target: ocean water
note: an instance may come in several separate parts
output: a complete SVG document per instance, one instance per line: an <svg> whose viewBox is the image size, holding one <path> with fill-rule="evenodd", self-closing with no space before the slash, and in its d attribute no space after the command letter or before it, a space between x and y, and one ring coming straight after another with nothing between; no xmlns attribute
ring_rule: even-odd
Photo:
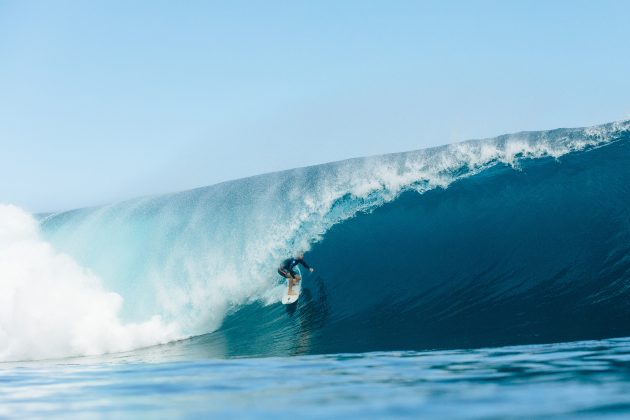
<svg viewBox="0 0 630 420"><path fill-rule="evenodd" d="M627 387L630 316L630 121L592 127L520 133L411 152L344 161L268 174L182 192L57 213L32 215L12 205L0 205L0 416L65 416L172 417L210 413L238 417L295 416L297 404L300 416L521 417L554 415L623 416L630 414ZM296 305L280 305L283 285L275 272L279 261L301 250L316 272L304 275L302 295Z"/></svg>
<svg viewBox="0 0 630 420"><path fill-rule="evenodd" d="M421 418L523 418L557 416L562 417L627 417L630 406L630 339L611 339L607 340L464 350L381 352L258 358L212 359L185 361L137 362L132 355L120 355L109 360L90 359L32 363L17 367L5 366L0 369L0 415L24 417L59 417L154 418L214 416L219 418L315 418L328 417L385 418L398 417Z"/></svg>

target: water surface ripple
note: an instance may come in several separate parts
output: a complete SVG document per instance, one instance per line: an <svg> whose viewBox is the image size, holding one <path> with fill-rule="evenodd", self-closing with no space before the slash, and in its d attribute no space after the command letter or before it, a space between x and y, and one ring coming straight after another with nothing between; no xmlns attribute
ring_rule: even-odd
<svg viewBox="0 0 630 420"><path fill-rule="evenodd" d="M609 340L464 350L413 352L382 352L354 354L315 355L279 358L252 358L182 362L145 362L122 356L1 365L0 370L0 416L59 416L78 415L82 417L188 417L207 415L254 418L271 416L281 418L334 416L373 417L441 417L456 418L558 416L626 416L630 414L630 338Z"/></svg>

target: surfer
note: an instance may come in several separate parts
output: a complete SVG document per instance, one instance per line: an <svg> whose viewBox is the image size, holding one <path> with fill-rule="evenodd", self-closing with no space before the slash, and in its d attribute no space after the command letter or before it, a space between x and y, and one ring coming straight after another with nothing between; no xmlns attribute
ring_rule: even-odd
<svg viewBox="0 0 630 420"><path fill-rule="evenodd" d="M284 260L278 270L278 273L283 277L289 279L288 286L288 295L295 295L295 292L292 291L292 286L296 285L302 278L294 271L294 267L300 264L306 268L312 273L315 269L311 267L303 260L303 253L299 253L297 257Z"/></svg>

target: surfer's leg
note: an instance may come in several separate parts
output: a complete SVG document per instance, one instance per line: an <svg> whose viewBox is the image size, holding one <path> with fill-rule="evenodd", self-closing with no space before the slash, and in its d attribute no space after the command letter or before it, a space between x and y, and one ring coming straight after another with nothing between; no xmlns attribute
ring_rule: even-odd
<svg viewBox="0 0 630 420"><path fill-rule="evenodd" d="M287 270L283 269L279 269L278 272L281 276L287 279L288 289L287 295L293 295L296 294L292 292L292 286L294 285L294 281L292 273L291 273Z"/></svg>
<svg viewBox="0 0 630 420"><path fill-rule="evenodd" d="M288 290L287 294L289 295L293 295L295 294L292 290L292 288L294 284L293 273L292 275L291 271L287 270L286 273L287 273L286 278L287 278Z"/></svg>
<svg viewBox="0 0 630 420"><path fill-rule="evenodd" d="M300 277L291 273L291 277L289 279L288 284L289 282L288 295L295 295L296 293L292 291L292 287L297 284L300 278Z"/></svg>
<svg viewBox="0 0 630 420"><path fill-rule="evenodd" d="M294 281L292 277L288 277L288 290L287 294L289 295L293 295L295 294L292 290L293 284L294 286Z"/></svg>
<svg viewBox="0 0 630 420"><path fill-rule="evenodd" d="M289 287L288 290L288 295L293 295L297 294L292 291L292 287L297 284L297 282L299 279L299 277L295 271L291 270L287 270Z"/></svg>
<svg viewBox="0 0 630 420"><path fill-rule="evenodd" d="M293 275L292 278L292 283L293 285L297 285L301 279L302 278L298 275Z"/></svg>
<svg viewBox="0 0 630 420"><path fill-rule="evenodd" d="M293 292L292 291L292 286L296 286L301 279L301 278L299 275L295 274L291 274L291 278L289 280L289 284L288 295L294 295L297 293Z"/></svg>

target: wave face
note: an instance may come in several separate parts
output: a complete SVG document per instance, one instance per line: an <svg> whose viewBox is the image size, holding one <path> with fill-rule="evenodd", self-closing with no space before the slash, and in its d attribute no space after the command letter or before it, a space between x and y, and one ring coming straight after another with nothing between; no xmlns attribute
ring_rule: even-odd
<svg viewBox="0 0 630 420"><path fill-rule="evenodd" d="M282 309L251 305L228 317L219 331L200 340L216 354L239 355L328 353L411 349L466 348L630 336L630 137L624 132L615 143L555 158L522 159L517 170L501 163L476 175L453 183L446 189L437 189L421 194L408 190L391 202L333 226L305 257L321 271L305 280L304 298L289 320Z"/></svg>
<svg viewBox="0 0 630 420"><path fill-rule="evenodd" d="M139 199L103 207L42 216L39 225L41 240L94 277L103 291L119 296L121 302L113 312L122 327L157 329L154 342L204 335L179 344L185 351L219 356L289 354L402 349L454 348L630 335L630 282L630 121L583 129L565 129L515 134L418 151L345 161L254 177L175 194ZM282 292L274 271L279 261L299 249L307 250L306 258L318 271L304 279L304 292L296 308L278 304ZM93 344L88 354L112 350ZM85 354L83 348L71 347L67 352ZM128 340L126 348L139 347Z"/></svg>

